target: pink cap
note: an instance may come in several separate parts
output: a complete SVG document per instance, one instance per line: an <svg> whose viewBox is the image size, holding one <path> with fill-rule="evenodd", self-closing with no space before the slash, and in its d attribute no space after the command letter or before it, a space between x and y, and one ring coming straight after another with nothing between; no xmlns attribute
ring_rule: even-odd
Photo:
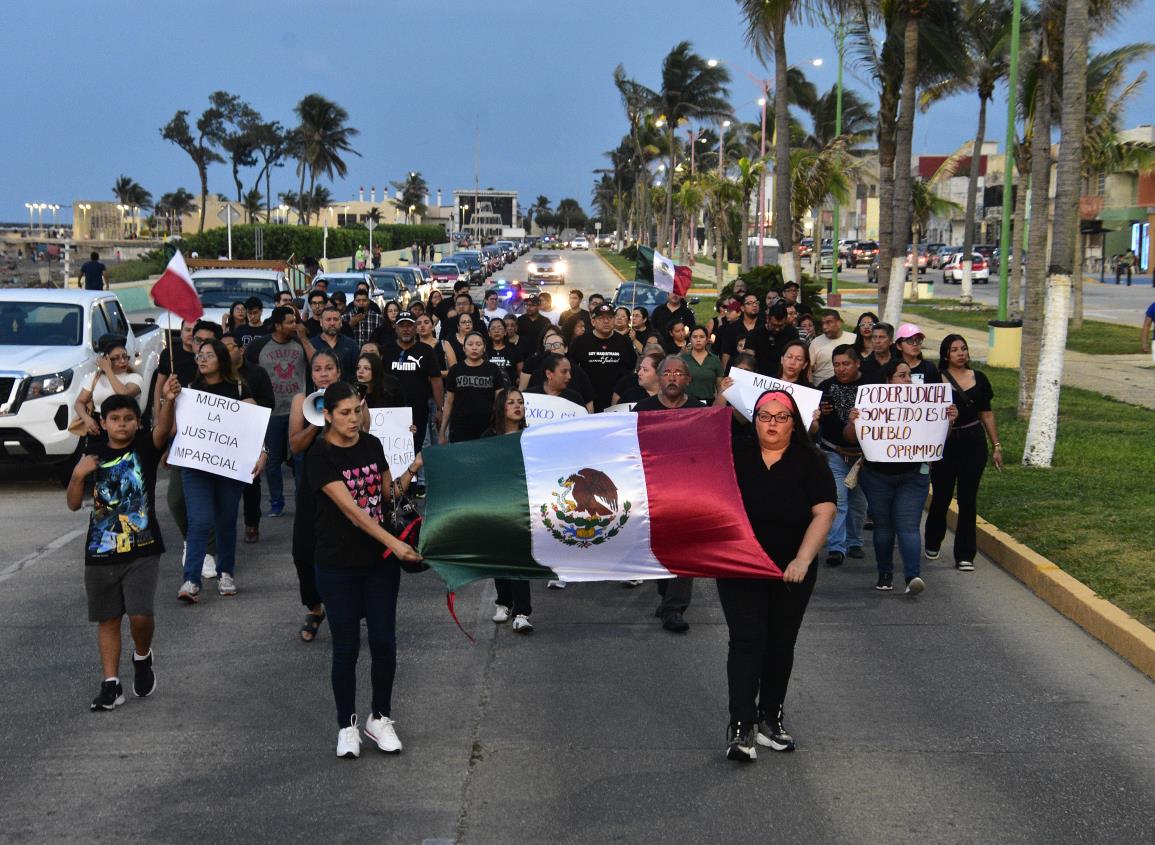
<svg viewBox="0 0 1155 845"><path fill-rule="evenodd" d="M899 328L895 335L895 342L917 336L926 336L916 324L910 323L904 323Z"/></svg>

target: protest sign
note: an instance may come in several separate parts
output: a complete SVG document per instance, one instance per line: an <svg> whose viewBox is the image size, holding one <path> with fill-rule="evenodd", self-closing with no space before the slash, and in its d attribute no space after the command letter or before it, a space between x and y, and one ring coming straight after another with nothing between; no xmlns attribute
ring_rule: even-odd
<svg viewBox="0 0 1155 845"><path fill-rule="evenodd" d="M854 427L865 459L872 462L923 462L940 460L950 426L947 413L952 403L950 388L945 383L932 384L876 384L859 386L854 406L860 411Z"/></svg>
<svg viewBox="0 0 1155 845"><path fill-rule="evenodd" d="M178 395L175 408L176 434L167 460L170 465L199 470L248 483L252 481L254 468L260 456L270 415L270 409L236 399L185 387Z"/></svg>
<svg viewBox="0 0 1155 845"><path fill-rule="evenodd" d="M767 390L777 390L791 395L797 404L804 423L809 428L822 397L821 391L787 382L774 378L734 367L730 369L729 376L735 383L722 394L749 421L753 420L753 407L759 396Z"/></svg>
<svg viewBox="0 0 1155 845"><path fill-rule="evenodd" d="M523 394L525 406L525 415L527 426L539 425L545 423L555 422L580 416L588 415L586 408L561 397L527 392Z"/></svg>
<svg viewBox="0 0 1155 845"><path fill-rule="evenodd" d="M395 480L412 464L415 456L414 437L412 430L412 409L408 407L398 408L369 408L370 420L370 433L377 437L382 444L388 463L390 472Z"/></svg>

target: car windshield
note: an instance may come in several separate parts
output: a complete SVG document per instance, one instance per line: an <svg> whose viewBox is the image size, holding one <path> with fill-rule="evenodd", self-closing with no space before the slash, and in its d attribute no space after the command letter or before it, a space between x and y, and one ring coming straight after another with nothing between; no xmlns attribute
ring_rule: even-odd
<svg viewBox="0 0 1155 845"><path fill-rule="evenodd" d="M276 280L264 278L222 277L198 277L193 279L193 283L200 296L203 307L228 308L234 302L256 297L264 301L266 308L271 308L275 303L276 296L279 290Z"/></svg>
<svg viewBox="0 0 1155 845"><path fill-rule="evenodd" d="M856 247L857 249L864 250L874 250L878 248L877 243L873 242L859 242Z"/></svg>
<svg viewBox="0 0 1155 845"><path fill-rule="evenodd" d="M400 281L396 273L374 272L371 275L377 287L386 293L397 290L401 287Z"/></svg>
<svg viewBox="0 0 1155 845"><path fill-rule="evenodd" d="M640 306L650 310L657 306L665 303L667 299L666 293L660 289L651 285L633 283L635 284L623 284L619 289L614 299L614 306L626 305L631 307Z"/></svg>
<svg viewBox="0 0 1155 845"><path fill-rule="evenodd" d="M551 262L555 260L555 256L548 254L535 254L531 260L538 263L547 263Z"/></svg>
<svg viewBox="0 0 1155 845"><path fill-rule="evenodd" d="M83 310L80 306L52 303L30 302L5 302L0 305L0 346L76 346L81 344L83 337Z"/></svg>
<svg viewBox="0 0 1155 845"><path fill-rule="evenodd" d="M454 275L458 274L460 269L458 265L454 263L440 263L432 266L430 271L434 274L441 275Z"/></svg>
<svg viewBox="0 0 1155 845"><path fill-rule="evenodd" d="M328 288L330 293L340 291L348 295L354 292L358 284L365 284L365 279L364 275L356 274L357 275L343 276L338 275L322 277L328 282Z"/></svg>

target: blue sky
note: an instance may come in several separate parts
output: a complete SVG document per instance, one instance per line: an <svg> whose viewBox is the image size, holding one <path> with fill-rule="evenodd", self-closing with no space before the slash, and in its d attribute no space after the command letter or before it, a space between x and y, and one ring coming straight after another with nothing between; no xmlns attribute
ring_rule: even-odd
<svg viewBox="0 0 1155 845"><path fill-rule="evenodd" d="M111 186L121 173L136 179L156 196L180 186L198 192L195 168L184 153L161 139L158 130L178 109L203 110L209 93L220 88L238 94L267 116L291 124L293 104L314 91L341 103L360 132L346 181L330 186L335 197L346 198L419 169L433 190L473 186L475 128L480 130L481 186L520 190L524 202L543 192L553 201L571 195L588 208L594 169L605 165L601 153L617 144L626 127L611 73L620 61L634 78L656 86L662 58L676 42L688 38L700 54L733 64L732 101L743 118L755 119L757 90L744 71L766 76L744 43L737 4L723 0L585 0L573 4L494 0L483 3L327 0L279 5L241 0L170 4L59 0L53 3L6 3L0 38L7 81L0 93L5 130L0 136L0 221L26 220L25 203L111 198ZM915 152L949 153L973 135L975 120L973 95L941 103L916 121ZM806 73L822 90L834 85L836 52L829 32L797 27L788 38L791 61L826 60ZM1155 90L1149 81L1128 115L1128 125L1155 121ZM1000 90L988 121L988 136L1001 142L1005 128L1005 94ZM231 193L231 177L222 165L210 172L210 190ZM1155 0L1140 0L1130 20L1155 20ZM273 192L296 187L291 167L275 172ZM1131 40L1125 26L1095 46L1103 48ZM849 69L845 83L869 95L870 88Z"/></svg>

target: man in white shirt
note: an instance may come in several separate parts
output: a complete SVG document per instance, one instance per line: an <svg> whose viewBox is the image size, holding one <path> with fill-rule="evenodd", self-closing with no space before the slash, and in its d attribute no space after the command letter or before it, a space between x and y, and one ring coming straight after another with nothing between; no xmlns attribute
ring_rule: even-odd
<svg viewBox="0 0 1155 845"><path fill-rule="evenodd" d="M811 382L817 385L834 375L832 355L834 348L843 344L854 344L856 337L853 333L844 331L839 311L827 309L822 312L821 318L822 334L814 338L809 345L809 351L811 362Z"/></svg>
<svg viewBox="0 0 1155 845"><path fill-rule="evenodd" d="M484 301L484 307L481 312L482 325L487 328L491 320L495 319L504 318L508 313L506 309L502 308L498 305L498 292L490 290L485 296Z"/></svg>
<svg viewBox="0 0 1155 845"><path fill-rule="evenodd" d="M553 307L552 297L548 292L543 291L539 294L540 308L539 313L547 319L551 323L559 326L561 318L561 310Z"/></svg>

